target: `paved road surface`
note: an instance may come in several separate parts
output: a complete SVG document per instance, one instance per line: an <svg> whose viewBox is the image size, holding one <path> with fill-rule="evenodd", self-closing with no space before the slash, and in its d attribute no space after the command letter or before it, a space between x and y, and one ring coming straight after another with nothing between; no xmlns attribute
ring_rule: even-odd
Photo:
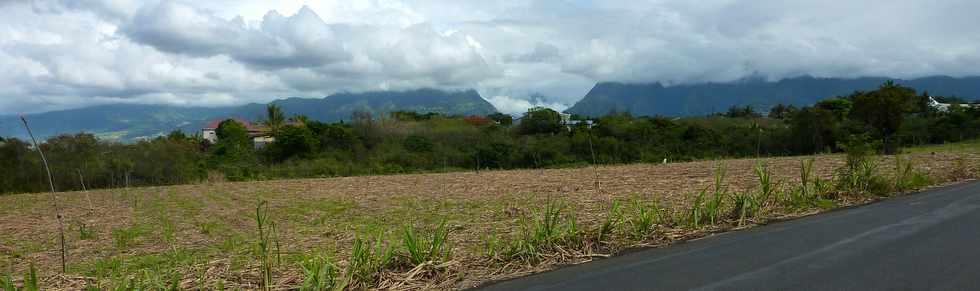
<svg viewBox="0 0 980 291"><path fill-rule="evenodd" d="M486 290L980 290L980 182L972 182L893 199L871 205L847 209L703 239L659 249L652 249L486 286Z"/></svg>

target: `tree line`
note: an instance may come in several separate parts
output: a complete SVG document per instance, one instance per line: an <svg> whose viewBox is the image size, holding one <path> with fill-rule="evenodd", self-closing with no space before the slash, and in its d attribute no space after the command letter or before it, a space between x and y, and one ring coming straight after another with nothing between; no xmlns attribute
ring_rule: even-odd
<svg viewBox="0 0 980 291"><path fill-rule="evenodd" d="M516 120L509 115L499 113L486 116L450 116L434 113L394 112L378 116L365 112L356 112L349 122L323 123L300 116L286 117L278 107L270 104L264 123L275 141L261 148L255 147L245 126L233 120L222 121L217 130L218 140L214 145L198 136L179 132L131 144L102 141L87 133L56 136L45 141L39 146L49 158L56 187L59 191L136 186L181 184L209 180L255 180L281 178L342 176L420 172L560 167L592 164L653 163L702 159L793 155L839 152L848 145L864 144L882 153L894 153L907 146L961 141L980 137L980 109L968 106L951 106L944 112L929 105L930 94L888 82L877 89L828 98L810 106L800 107L776 105L765 115L751 107L732 107L727 112L699 117L639 117L624 113L611 113L584 123L587 117L573 116L567 124L555 110L533 107ZM45 174L35 149L27 142L11 138L0 140L0 193L44 191L47 187Z"/></svg>

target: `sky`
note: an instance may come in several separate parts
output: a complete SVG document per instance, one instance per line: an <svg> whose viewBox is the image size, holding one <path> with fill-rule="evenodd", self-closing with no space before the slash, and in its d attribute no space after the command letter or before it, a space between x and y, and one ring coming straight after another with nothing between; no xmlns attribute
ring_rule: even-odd
<svg viewBox="0 0 980 291"><path fill-rule="evenodd" d="M341 0L337 1L181 0L170 1L92 0L0 0L0 114L30 113L113 103L164 104L187 106L227 106L292 97L318 98L342 91L406 90L427 87L452 90L473 88L502 112L515 113L537 104L562 110L582 98L596 82L612 81L671 85L729 81L759 76L772 81L795 76L840 77L880 76L910 78L932 75L967 76L980 75L980 24L975 16L980 0L913 1L909 0L794 0L549 0L446 1L424 0Z"/></svg>

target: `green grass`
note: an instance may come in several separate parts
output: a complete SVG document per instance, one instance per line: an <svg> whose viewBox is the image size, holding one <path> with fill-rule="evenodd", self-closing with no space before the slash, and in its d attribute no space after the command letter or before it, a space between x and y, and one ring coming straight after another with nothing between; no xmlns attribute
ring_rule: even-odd
<svg viewBox="0 0 980 291"><path fill-rule="evenodd" d="M41 290L40 288L39 279L36 267L32 263L29 268L28 273L24 275L23 282L23 286L19 288L15 285L13 280L9 274L6 274L0 277L0 288L4 291L36 291Z"/></svg>
<svg viewBox="0 0 980 291"><path fill-rule="evenodd" d="M522 217L518 236L509 243L503 256L505 260L519 260L527 262L535 262L543 255L551 252L558 246L565 242L578 232L578 227L574 217L570 217L565 213L567 209L565 203L553 200L550 200L543 209L538 210L536 215Z"/></svg>
<svg viewBox="0 0 980 291"><path fill-rule="evenodd" d="M626 220L629 226L630 234L634 239L645 239L654 231L654 225L660 221L660 206L654 201L646 203L642 202L638 199L633 199L630 205L631 205L630 210L626 212Z"/></svg>
<svg viewBox="0 0 980 291"><path fill-rule="evenodd" d="M133 224L128 227L120 228L113 230L111 234L115 245L119 249L127 249L132 246L136 244L141 236L145 235L147 231L147 226L140 224Z"/></svg>
<svg viewBox="0 0 980 291"><path fill-rule="evenodd" d="M451 254L451 247L448 246L448 238L449 232L446 226L446 221L443 221L433 230L427 233L423 231L417 230L412 225L406 225L403 230L403 236L402 241L411 263L417 265L428 263L438 263L448 258Z"/></svg>
<svg viewBox="0 0 980 291"><path fill-rule="evenodd" d="M623 223L624 217L620 202L614 199L603 221L600 225L596 234L596 242L601 243L605 242L613 233Z"/></svg>
<svg viewBox="0 0 980 291"><path fill-rule="evenodd" d="M266 290L273 290L273 271L274 263L281 263L279 242L275 226L268 213L267 201L260 201L256 207L254 219L257 225L257 232L258 238L256 248L256 252L260 261L262 277L262 288Z"/></svg>
<svg viewBox="0 0 980 291"><path fill-rule="evenodd" d="M298 290L305 291L321 291L332 290L340 286L340 282L338 278L338 267L326 256L318 255L320 256L311 256L304 259L301 264L301 268L304 276L301 284Z"/></svg>
<svg viewBox="0 0 980 291"><path fill-rule="evenodd" d="M965 141L935 145L929 145L907 148L906 147L905 152L910 153L980 153L980 139L974 139Z"/></svg>
<svg viewBox="0 0 980 291"><path fill-rule="evenodd" d="M360 238L356 238L353 244L351 254L345 272L346 282L343 284L352 287L365 287L372 286L378 278L379 273L391 265L394 261L395 250L388 246L383 239L383 235L379 233L376 237L373 244Z"/></svg>

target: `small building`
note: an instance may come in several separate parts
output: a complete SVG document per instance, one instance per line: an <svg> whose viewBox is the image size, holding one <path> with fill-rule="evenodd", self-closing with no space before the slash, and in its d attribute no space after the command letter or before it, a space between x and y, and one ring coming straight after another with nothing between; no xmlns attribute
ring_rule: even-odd
<svg viewBox="0 0 980 291"><path fill-rule="evenodd" d="M930 106L941 112L948 112L951 106L956 105L959 107L980 108L980 104L970 104L972 103L961 104L941 103L937 101L937 100L930 96L929 99L929 106Z"/></svg>
<svg viewBox="0 0 980 291"><path fill-rule="evenodd" d="M243 125L247 131L249 137L252 141L253 145L256 149L261 148L275 140L271 133L271 131L268 127L261 125L252 123L246 120L238 118L232 118L237 122ZM224 118L222 119L215 119L207 123L202 129L202 138L213 144L217 143L218 139L216 131L219 125L228 118Z"/></svg>

